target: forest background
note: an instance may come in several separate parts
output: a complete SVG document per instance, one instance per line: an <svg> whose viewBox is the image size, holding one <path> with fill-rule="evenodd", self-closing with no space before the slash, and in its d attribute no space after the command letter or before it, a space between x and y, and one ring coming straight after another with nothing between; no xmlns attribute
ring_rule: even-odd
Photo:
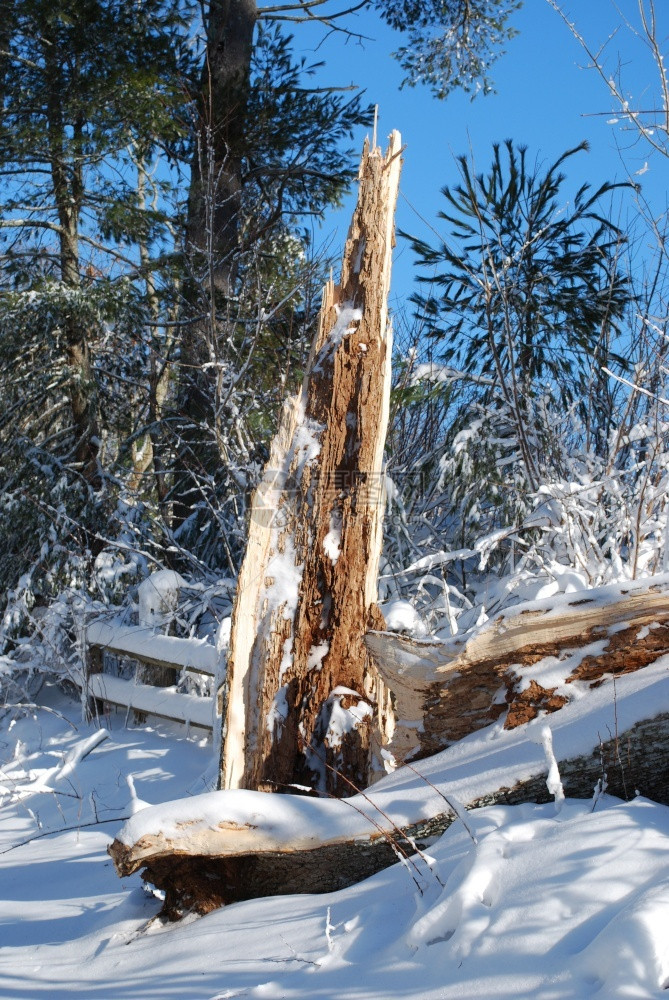
<svg viewBox="0 0 669 1000"><path fill-rule="evenodd" d="M398 240L394 306L396 376L386 475L389 502L380 597L411 604L410 628L446 636L467 628L510 602L669 569L665 395L667 259L665 244L669 89L664 63L667 15L648 0L590 4L571 21L552 0L524 4L494 0L338 4L330 0L270 4L241 0L194 5L186 0L9 0L0 33L0 201L0 591L4 597L0 650L6 683L23 683L37 662L60 672L72 661L76 622L91 610L133 599L134 588L153 568L172 567L189 580L190 600L177 626L185 633L202 632L227 613L244 547L249 500L262 468L283 397L298 387L325 279L343 241L358 150L380 104L379 134L398 126L408 144Z"/></svg>

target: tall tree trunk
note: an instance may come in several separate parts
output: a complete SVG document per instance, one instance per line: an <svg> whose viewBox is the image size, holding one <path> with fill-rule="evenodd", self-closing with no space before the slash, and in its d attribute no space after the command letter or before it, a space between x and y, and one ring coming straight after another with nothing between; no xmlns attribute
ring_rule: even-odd
<svg viewBox="0 0 669 1000"><path fill-rule="evenodd" d="M198 114L198 139L192 162L186 233L188 248L206 266L207 290L227 298L232 289L237 255L242 189L242 160L245 147L246 113L254 31L258 14L256 0L211 0L206 24L207 46L201 74L197 106Z"/></svg>
<svg viewBox="0 0 669 1000"><path fill-rule="evenodd" d="M315 784L338 795L351 794L352 785L367 784L379 773L379 749L391 720L388 696L363 643L366 630L384 625L375 603L384 503L382 463L389 408L391 340L387 314L394 213L400 170L400 137L394 132L387 155L365 148L360 173L359 197L345 251L340 284L325 286L319 331L313 346L301 395L287 402L262 483L253 501L248 546L238 584L228 665L228 701L221 776L222 787L282 788L291 783Z"/></svg>
<svg viewBox="0 0 669 1000"><path fill-rule="evenodd" d="M151 266L151 256L146 238L142 235L138 242L139 257L144 273L146 299L154 330L150 344L150 356L148 406L148 429L144 436L133 442L132 453L135 471L130 480L131 489L140 490L144 488L146 475L152 470L154 483L160 511L165 517L167 490L163 427L164 410L169 388L169 367L167 362L174 339L172 328L167 324L164 329L164 336L160 337L160 304L156 286L155 273ZM148 175L145 160L142 154L138 154L135 163L137 171L137 203L141 211L146 211L149 206L147 196Z"/></svg>
<svg viewBox="0 0 669 1000"><path fill-rule="evenodd" d="M239 253L240 216L242 199L242 171L248 92L254 32L258 13L256 0L210 0L206 18L206 48L197 101L197 141L192 163L186 229L186 249L189 259L190 278L185 289L189 309L198 318L186 327L182 340L178 411L186 423L173 492L175 500L174 521L176 526L188 516L192 503L191 495L200 473L209 471L217 456L203 447L201 424L213 424L217 407L216 375L202 370L206 363L217 363L219 341L225 326L217 317L226 314L226 303L233 294Z"/></svg>
<svg viewBox="0 0 669 1000"><path fill-rule="evenodd" d="M69 289L77 291L81 286L79 252L79 219L82 183L81 170L75 149L74 162L68 162L67 149L68 142L61 99L64 85L58 59L57 41L45 38L44 53L49 92L47 105L50 166L54 196L59 218L60 266L62 283ZM74 456L78 470L87 482L95 486L99 485L99 468L98 464L99 440L95 384L91 366L88 334L75 307L65 319L65 347L67 363L70 370L69 393L75 443ZM75 126L74 142L78 139Z"/></svg>

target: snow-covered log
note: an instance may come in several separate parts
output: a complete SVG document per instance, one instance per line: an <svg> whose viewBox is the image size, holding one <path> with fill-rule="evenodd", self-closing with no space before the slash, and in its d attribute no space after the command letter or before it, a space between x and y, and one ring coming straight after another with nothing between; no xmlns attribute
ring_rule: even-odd
<svg viewBox="0 0 669 1000"><path fill-rule="evenodd" d="M164 915L175 920L187 912L204 913L231 902L263 896L309 892L327 892L353 884L402 858L410 874L419 871L408 858L440 836L463 810L496 804L551 801L546 779L547 765L541 746L542 725L497 741L489 739L459 748L454 757L422 762L418 771L403 769L366 794L343 801L245 791L216 792L141 810L127 822L108 849L120 877L144 868L143 877L165 893ZM621 732L597 746L597 728L608 729L605 720L612 712L599 706L583 727L582 719L568 720L556 737L556 754L565 795L590 799L600 788L626 799L640 793L669 805L669 713L631 723L635 710L642 715L660 680L650 686L640 705L620 706Z"/></svg>
<svg viewBox="0 0 669 1000"><path fill-rule="evenodd" d="M655 578L599 587L557 596L511 608L494 619L470 638L447 669L461 669L477 663L492 662L514 662L517 657L531 649L543 655L572 643L582 645L594 638L613 634L624 625L630 628L641 627L669 619L669 576Z"/></svg>
<svg viewBox="0 0 669 1000"><path fill-rule="evenodd" d="M365 642L394 697L397 723L389 749L399 762L430 755L505 715L505 728L512 728L534 718L541 711L553 712L566 704L582 685L598 686L604 676L632 672L650 664L669 651L669 576L594 588L513 607L488 622L464 642L457 640L443 643L384 632L370 632Z"/></svg>
<svg viewBox="0 0 669 1000"><path fill-rule="evenodd" d="M378 829L362 816L354 836L317 836L309 810L296 809L287 828L294 835L276 839L271 828L221 821L212 829L187 827L178 835L145 835L137 843L129 845L117 839L108 848L120 877L129 876L142 867L144 879L165 894L162 915L174 921L191 912L202 914L233 902L266 896L333 891L356 883L400 860L406 863L415 850L432 842L446 830L455 817L452 813L441 812L426 820L395 831L388 823ZM283 796L280 801L306 803L302 796ZM300 837L299 829L304 823L309 832Z"/></svg>
<svg viewBox="0 0 669 1000"><path fill-rule="evenodd" d="M301 394L286 403L263 480L253 500L247 550L239 578L228 660L227 699L220 781L222 788L283 788L291 783L319 786L337 794L351 793L351 783L367 785L379 769L379 747L391 723L388 697L362 640L367 629L383 625L376 603L384 499L382 461L389 409L391 336L387 312L395 208L400 172L400 135L393 132L387 152L365 146L360 169L358 201L346 245L339 286L329 282L324 291L318 333L313 344Z"/></svg>

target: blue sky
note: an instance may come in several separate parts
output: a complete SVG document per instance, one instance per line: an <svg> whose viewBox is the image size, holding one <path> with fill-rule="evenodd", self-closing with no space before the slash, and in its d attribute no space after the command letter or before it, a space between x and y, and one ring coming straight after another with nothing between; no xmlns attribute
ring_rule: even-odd
<svg viewBox="0 0 669 1000"><path fill-rule="evenodd" d="M585 69L587 58L547 0L527 0L514 22L519 32L492 70L498 93L473 100L459 92L440 103L423 87L400 89L402 72L390 56L399 38L371 13L357 18L358 29L375 40L363 44L333 34L318 50L317 57L327 62L322 79L343 84L353 81L365 87L369 99L379 105L379 134L382 138L393 128L399 129L406 145L397 227L428 239L431 225L440 230L437 213L443 202L439 189L458 181L454 156L472 151L478 171L486 171L490 163L492 142L511 138L528 146L531 156L547 165L567 149L586 139L592 149L571 160L564 194L571 196L584 181L596 186L607 180L621 180L650 164L643 174L636 177L658 215L665 207L669 160L650 154L644 143L632 144L623 122L609 125L615 106L603 82L594 71ZM638 24L637 0L620 0L617 11L612 0L573 0L565 9L589 43L598 48L615 31L605 50L610 70L616 70L620 53L620 68L632 105L638 100L645 108L657 98L653 64L640 41L623 24L624 15ZM411 293L414 271L409 248L401 242L396 251L392 293L396 306ZM340 246L345 236L351 211L351 200L342 211L329 215L320 237ZM656 0L664 22L661 33L666 42L669 31L669 0ZM635 211L631 195L614 209L626 216ZM296 30L296 42L303 42L302 29Z"/></svg>

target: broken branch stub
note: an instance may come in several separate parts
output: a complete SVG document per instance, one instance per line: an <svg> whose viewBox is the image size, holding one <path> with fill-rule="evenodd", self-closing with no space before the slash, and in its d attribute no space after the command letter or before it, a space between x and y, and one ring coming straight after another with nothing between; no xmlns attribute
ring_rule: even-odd
<svg viewBox="0 0 669 1000"><path fill-rule="evenodd" d="M247 549L239 579L228 662L227 699L220 781L222 788L281 788L294 783L315 786L340 795L372 780L379 769L378 751L392 725L390 698L362 640L367 629L384 627L376 603L384 502L382 462L388 420L392 346L387 311L401 147L399 133L393 131L386 154L365 144L359 175L359 196L345 249L339 286L330 281L324 289L318 333L313 343L301 394L286 402L265 473L253 501Z"/></svg>

